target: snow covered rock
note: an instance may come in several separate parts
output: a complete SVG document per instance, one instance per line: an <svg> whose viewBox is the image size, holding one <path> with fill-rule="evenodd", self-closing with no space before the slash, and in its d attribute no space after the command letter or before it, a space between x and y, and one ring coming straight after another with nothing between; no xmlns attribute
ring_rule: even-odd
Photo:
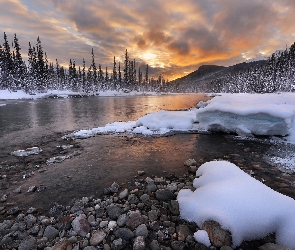
<svg viewBox="0 0 295 250"><path fill-rule="evenodd" d="M213 220L219 223L222 229L227 230L232 234L232 246L237 247L245 240L251 240L260 239L272 233L276 233L276 242L281 245L295 249L295 240L294 236L295 228L295 201L291 198L281 194L273 190L250 176L235 165L226 161L213 161L202 164L196 173L197 178L194 180L193 185L196 189L194 192L189 189L180 190L177 198L180 208L180 214L183 219L196 222L199 227L203 229L205 221Z"/></svg>
<svg viewBox="0 0 295 250"><path fill-rule="evenodd" d="M207 105L199 109L198 108L197 117L201 129L206 130L217 131L232 132L244 135L275 135L286 136L292 132L293 124L295 117L295 100L293 93L283 93L281 94L223 94L222 96L218 96L209 101Z"/></svg>

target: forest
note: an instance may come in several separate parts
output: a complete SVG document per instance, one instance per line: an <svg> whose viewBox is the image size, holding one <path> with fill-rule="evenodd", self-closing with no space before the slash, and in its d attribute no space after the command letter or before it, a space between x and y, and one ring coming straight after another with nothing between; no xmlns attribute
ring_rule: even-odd
<svg viewBox="0 0 295 250"><path fill-rule="evenodd" d="M149 78L149 67L147 64L143 73L140 67L136 68L136 59L130 60L127 48L125 52L123 65L117 62L115 56L113 62L113 68L109 71L107 67L103 70L101 64L96 65L94 50L91 51L92 61L88 68L84 59L82 67L76 65L75 60L70 59L68 69L58 63L58 59L54 62L49 62L46 52L45 53L39 36L35 46L29 43L28 48L28 62L26 64L22 57L20 44L15 33L11 46L4 31L4 43L0 47L0 89L7 89L11 91L23 90L27 93L33 94L39 92L46 92L49 90L70 90L88 95L96 94L101 91L111 90L136 91L154 91L161 92L166 91L165 86L167 82L161 75L157 79Z"/></svg>
<svg viewBox="0 0 295 250"><path fill-rule="evenodd" d="M35 46L29 43L28 48L28 61L26 64L22 57L20 44L15 33L11 46L4 31L4 42L2 46L0 43L0 89L7 89L11 91L23 90L27 93L33 94L39 92L46 92L49 90L69 90L82 93L87 95L91 95L108 90L122 91L165 92L189 92L206 93L210 92L219 93L225 92L230 93L254 93L291 92L295 90L295 43L283 51L276 52L271 55L265 63L252 66L250 63L248 68L232 72L232 71L221 70L215 76L211 71L207 72L208 77L195 77L184 83L179 79L169 82L160 75L157 79L149 78L149 67L147 64L143 73L140 67L136 68L136 59L130 60L127 48L125 52L123 63L117 62L114 56L112 69L102 68L101 64L96 65L94 50L91 51L92 61L88 67L83 57L83 66L76 66L75 60L71 59L67 68L59 64L58 59L54 62L48 62L48 58L46 52L45 53L40 39L38 36Z"/></svg>

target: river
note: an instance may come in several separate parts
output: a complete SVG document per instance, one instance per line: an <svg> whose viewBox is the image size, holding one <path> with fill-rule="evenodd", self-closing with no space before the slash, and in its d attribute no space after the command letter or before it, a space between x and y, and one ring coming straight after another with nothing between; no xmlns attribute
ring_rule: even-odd
<svg viewBox="0 0 295 250"><path fill-rule="evenodd" d="M184 161L190 158L196 159L199 165L207 161L219 159L228 160L236 164L242 169L273 188L295 198L294 188L290 188L290 183L294 181L294 176L284 175L264 161L264 155L272 145L261 141L237 139L234 135L229 135L217 133L211 134L178 134L166 137L139 137L122 134L102 135L82 140L62 140L61 136L76 130L93 128L117 121L126 121L135 120L148 113L160 110L177 110L195 107L198 102L210 99L209 97L199 94L180 95L118 97L102 97L51 99L0 101L0 108L0 197L4 194L9 194L7 202L14 203L26 209L31 206L40 207L46 211L56 202L65 205L75 198L80 198L84 196L100 196L105 188L116 182L123 186L132 181L137 175L137 171L145 171L143 178L147 176L164 176L170 173L180 176L188 172L183 165ZM38 155L29 156L21 159L11 155L12 151L33 146L40 147L43 151ZM74 152L78 152L76 156L48 166L45 161L54 156L69 154ZM64 150L60 149L60 145L71 145L74 147ZM37 191L29 193L26 191L32 186L36 186ZM12 191L21 186L22 192L19 194Z"/></svg>

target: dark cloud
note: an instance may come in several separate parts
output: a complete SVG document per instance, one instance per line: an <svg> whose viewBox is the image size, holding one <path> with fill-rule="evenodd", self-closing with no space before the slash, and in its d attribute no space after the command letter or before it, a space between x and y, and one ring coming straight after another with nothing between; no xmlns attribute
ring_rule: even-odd
<svg viewBox="0 0 295 250"><path fill-rule="evenodd" d="M230 65L263 54L267 55L294 42L295 34L293 25L295 21L295 2L291 0L246 0L172 0L151 0L147 1L129 0L50 0L46 1L32 0L0 0L0 15L1 19L0 30L6 31L11 40L15 32L18 36L22 47L22 53L26 55L28 42L34 43L39 35L50 60L55 61L55 57L66 66L70 58L75 59L78 65L84 57L87 63L91 61L91 48L94 48L97 63L110 66L115 55L121 61L126 47L130 52L130 56L137 59L139 66L148 63L151 67L151 72L164 74L173 78L197 69L202 64L213 64Z"/></svg>

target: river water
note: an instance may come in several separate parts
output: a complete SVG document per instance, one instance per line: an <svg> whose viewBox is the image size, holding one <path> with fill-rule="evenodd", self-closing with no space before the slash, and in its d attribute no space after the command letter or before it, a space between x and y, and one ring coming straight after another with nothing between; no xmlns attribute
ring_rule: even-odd
<svg viewBox="0 0 295 250"><path fill-rule="evenodd" d="M64 132L103 126L108 123L119 121L126 121L135 120L149 113L160 110L175 110L195 107L198 102L202 100L209 100L210 98L200 94L191 94L187 95L172 95L150 96L112 97L67 98L57 99L18 100L0 101L0 139L2 147L12 143L17 144L56 132Z"/></svg>
<svg viewBox="0 0 295 250"><path fill-rule="evenodd" d="M203 95L191 94L183 95L117 97L100 97L78 98L0 101L0 196L10 193L8 201L25 208L32 206L41 207L46 211L56 202L65 205L75 198L80 198L84 196L98 196L102 194L104 188L110 186L114 181L123 185L133 180L139 171L145 171L147 176L165 176L168 172L180 176L187 173L187 169L183 166L183 162L190 158L196 159L199 165L203 162L219 159L229 160L276 190L295 198L294 188L290 188L290 183L294 181L294 175L284 175L264 161L264 156L271 146L264 142L237 139L234 135L227 135L218 133L210 134L178 134L166 137L136 137L128 135L102 135L83 140L65 141L61 139L62 136L75 130L87 129L104 125L111 122L135 120L148 113L160 110L177 110L195 107L198 102L210 99ZM57 150L61 144L73 145L72 150L79 151L79 155L52 165L46 165L46 159L65 153ZM38 155L33 155L22 159L9 155L12 151L33 146L41 147L43 151ZM39 192L27 193L26 190L33 185L38 187ZM17 195L12 191L21 185L23 192Z"/></svg>

